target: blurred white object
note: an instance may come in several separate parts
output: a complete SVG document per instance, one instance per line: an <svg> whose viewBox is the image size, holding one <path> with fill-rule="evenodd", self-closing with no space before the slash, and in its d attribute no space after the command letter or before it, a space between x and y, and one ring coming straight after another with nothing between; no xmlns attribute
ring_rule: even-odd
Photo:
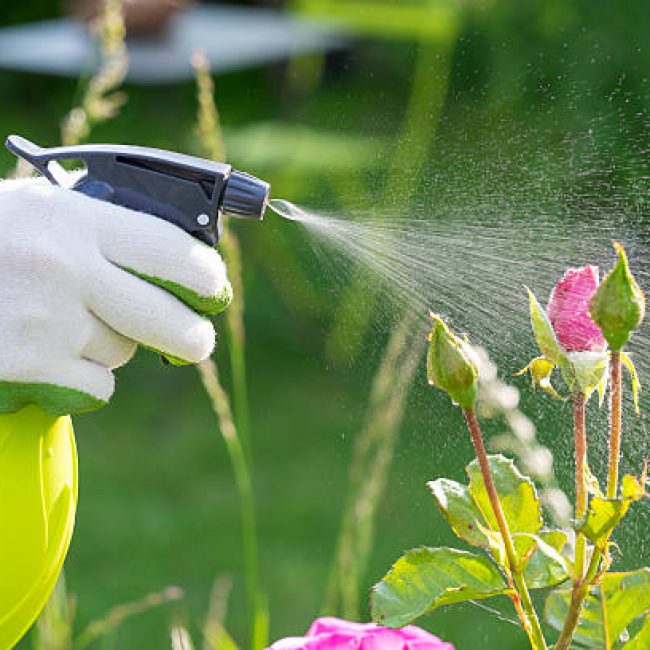
<svg viewBox="0 0 650 650"><path fill-rule="evenodd" d="M208 6L193 6L173 16L168 27L160 36L128 39L130 66L127 78L130 82L146 84L170 83L194 78L190 61L192 54L199 49L205 54L215 73L263 65L287 59L295 55L340 48L347 42L334 28L281 11L259 8L212 5ZM0 29L0 68L76 77L94 71L98 61L98 49L84 22L71 19L59 19L15 26Z"/></svg>

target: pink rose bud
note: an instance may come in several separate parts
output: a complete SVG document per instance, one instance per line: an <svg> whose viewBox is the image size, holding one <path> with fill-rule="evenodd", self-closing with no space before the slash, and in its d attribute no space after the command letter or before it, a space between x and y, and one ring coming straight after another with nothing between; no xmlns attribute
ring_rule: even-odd
<svg viewBox="0 0 650 650"><path fill-rule="evenodd" d="M559 344L565 352L603 352L607 346L601 331L591 318L589 308L592 298L598 289L599 281L598 267L590 266L568 269L552 291L547 308L547 314Z"/></svg>
<svg viewBox="0 0 650 650"><path fill-rule="evenodd" d="M400 629L389 629L372 623L366 624L351 622L331 617L324 617L314 621L306 636L287 638L273 644L268 650L454 650L453 645L443 641L431 634L415 626L407 626Z"/></svg>

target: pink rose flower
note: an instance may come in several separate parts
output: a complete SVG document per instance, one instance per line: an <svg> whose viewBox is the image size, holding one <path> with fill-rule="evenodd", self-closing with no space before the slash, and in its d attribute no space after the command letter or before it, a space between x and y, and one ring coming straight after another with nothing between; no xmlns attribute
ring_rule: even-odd
<svg viewBox="0 0 650 650"><path fill-rule="evenodd" d="M594 266L568 269L552 291L547 308L547 314L557 337L558 342L565 352L601 352L605 350L606 343L601 331L593 321L589 313L589 307L591 300L599 285L599 275L598 268Z"/></svg>
<svg viewBox="0 0 650 650"><path fill-rule="evenodd" d="M314 621L305 637L293 637L284 639L273 644L268 650L454 650L453 645L443 641L431 634L415 626L407 626L400 629L389 629L372 623L366 624L351 622L331 617L324 617Z"/></svg>

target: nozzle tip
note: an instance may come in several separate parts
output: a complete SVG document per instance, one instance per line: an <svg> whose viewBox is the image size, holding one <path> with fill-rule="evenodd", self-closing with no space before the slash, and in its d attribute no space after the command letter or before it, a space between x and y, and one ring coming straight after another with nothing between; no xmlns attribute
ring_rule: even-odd
<svg viewBox="0 0 650 650"><path fill-rule="evenodd" d="M253 176L237 170L233 170L226 184L222 204L223 212L228 215L240 218L262 220L268 203L270 190L269 184Z"/></svg>

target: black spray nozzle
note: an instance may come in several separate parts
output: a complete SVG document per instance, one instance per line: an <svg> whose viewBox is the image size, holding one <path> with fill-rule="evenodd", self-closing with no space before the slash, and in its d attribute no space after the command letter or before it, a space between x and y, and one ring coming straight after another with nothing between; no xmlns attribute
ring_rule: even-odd
<svg viewBox="0 0 650 650"><path fill-rule="evenodd" d="M235 170L233 170L226 185L222 203L224 213L230 216L260 220L263 218L269 199L270 185L249 174Z"/></svg>
<svg viewBox="0 0 650 650"><path fill-rule="evenodd" d="M84 145L48 148L42 148L20 136L12 135L6 139L6 146L15 155L28 161L53 184L59 184L57 169L59 160L80 160L85 166L85 172L72 188L89 196L160 217L180 227L190 234L211 245L218 243L222 230L221 215L226 214L230 216L262 220L267 205L270 188L269 184L255 177L233 169L230 165L163 150L127 145Z"/></svg>

